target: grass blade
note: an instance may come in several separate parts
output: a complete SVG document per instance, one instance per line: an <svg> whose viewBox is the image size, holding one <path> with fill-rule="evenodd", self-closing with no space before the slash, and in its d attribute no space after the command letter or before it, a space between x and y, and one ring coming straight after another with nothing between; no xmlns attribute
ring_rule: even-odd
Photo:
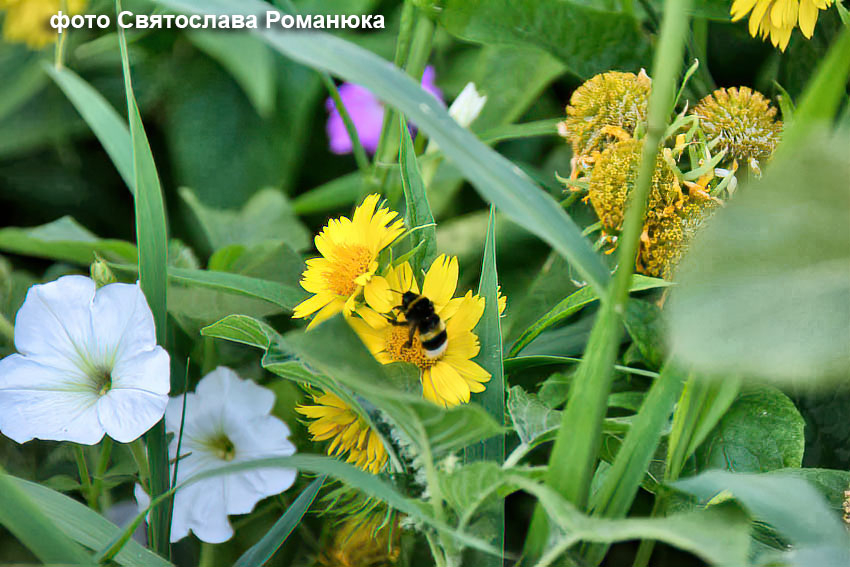
<svg viewBox="0 0 850 567"><path fill-rule="evenodd" d="M0 469L0 523L10 532L40 560L47 564L54 563L84 565L94 565L88 553L79 545L62 532L19 486L16 486L15 479Z"/></svg>
<svg viewBox="0 0 850 567"><path fill-rule="evenodd" d="M154 317L158 344L164 347L166 343L167 305L167 244L165 211L161 187L154 160L134 95L126 40L123 28L119 27L118 32L128 111L133 160L133 180L137 244L139 257L139 274L140 284ZM168 491L170 483L167 446L164 424L162 420L145 434L150 472L151 496L155 497ZM171 513L170 504L166 503L151 514L150 529L151 546L162 556L170 557L170 525ZM116 14L121 12L121 0L115 0Z"/></svg>
<svg viewBox="0 0 850 567"><path fill-rule="evenodd" d="M47 73L62 90L89 126L104 148L130 191L135 191L134 162L130 132L125 121L103 96L84 80L67 68L60 68L44 63L43 67Z"/></svg>
<svg viewBox="0 0 850 567"><path fill-rule="evenodd" d="M436 228L417 160L413 143L406 122L402 116L401 123L402 141L399 156L402 183L406 204L406 220L410 229L415 229L411 242L411 249L423 241L424 245L414 255L410 260L415 274L419 272L421 268L429 266L436 256Z"/></svg>
<svg viewBox="0 0 850 567"><path fill-rule="evenodd" d="M300 521L311 505L327 477L321 476L313 481L310 485L301 492L297 498L281 517L261 539L261 540L245 552L235 563L233 567L253 567L263 565L268 561L285 541Z"/></svg>
<svg viewBox="0 0 850 567"><path fill-rule="evenodd" d="M325 33L299 30L296 34L263 29L257 32L273 47L285 56L316 69L332 73L348 81L368 87L378 98L399 109L448 155L485 199L497 206L501 212L549 244L572 263L587 282L603 294L610 278L608 270L581 233L580 229L557 202L533 183L528 176L508 160L481 142L471 133L457 124L435 98L426 92L412 79L376 55L349 42ZM266 12L268 5L254 0L157 0L158 3L183 12L222 14L254 14Z"/></svg>

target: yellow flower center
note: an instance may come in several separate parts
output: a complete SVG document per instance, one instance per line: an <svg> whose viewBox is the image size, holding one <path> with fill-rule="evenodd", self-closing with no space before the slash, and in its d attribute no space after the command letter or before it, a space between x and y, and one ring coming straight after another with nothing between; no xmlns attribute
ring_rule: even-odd
<svg viewBox="0 0 850 567"><path fill-rule="evenodd" d="M385 351L396 361L413 363L423 370L425 370L435 365L440 357L432 358L427 357L421 345L421 342L417 332L408 348L407 344L409 339L409 329L405 326L392 326L387 336Z"/></svg>
<svg viewBox="0 0 850 567"><path fill-rule="evenodd" d="M98 396L104 396L112 389L112 381L111 370L108 368L97 367L94 371L92 378L92 389L96 392Z"/></svg>
<svg viewBox="0 0 850 567"><path fill-rule="evenodd" d="M218 458L225 461L232 461L235 457L236 450L232 441L224 434L221 433L214 438L209 440L208 446L212 453Z"/></svg>
<svg viewBox="0 0 850 567"><path fill-rule="evenodd" d="M358 286L355 280L360 276L368 272L370 265L374 259L372 254L366 247L359 245L340 245L335 252L333 269L328 271L324 275L328 289L337 295L350 296L356 292Z"/></svg>

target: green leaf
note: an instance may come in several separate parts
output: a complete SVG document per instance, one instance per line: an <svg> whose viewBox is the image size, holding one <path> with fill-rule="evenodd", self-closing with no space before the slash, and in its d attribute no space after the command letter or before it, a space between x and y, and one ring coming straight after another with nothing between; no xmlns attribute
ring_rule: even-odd
<svg viewBox="0 0 850 567"><path fill-rule="evenodd" d="M258 32L275 49L298 62L336 75L348 81L365 86L378 97L400 110L439 146L473 184L484 198L496 205L505 215L538 236L571 261L579 273L601 293L610 277L605 266L582 235L580 229L556 202L539 188L515 165L476 139L474 135L457 124L435 98L421 89L420 85L379 57L355 45L328 34L306 31L296 34L277 33L271 29ZM181 11L224 14L232 13L253 14L266 12L267 4L253 0L236 1L230 0L156 0L162 4Z"/></svg>
<svg viewBox="0 0 850 567"><path fill-rule="evenodd" d="M679 269L679 284L670 295L668 314L672 350L701 373L720 376L734 374L760 379L794 383L796 387L812 387L823 381L846 378L850 356L850 245L846 211L850 209L850 153L850 137L822 135L811 137L792 154L776 159L762 179L752 184L712 218L702 233L697 235Z"/></svg>
<svg viewBox="0 0 850 567"><path fill-rule="evenodd" d="M637 70L649 63L649 40L641 31L639 22L633 16L600 10L576 2L560 0L536 0L524 2L514 2L510 0L417 0L418 4L433 10L443 28L462 39L490 45L533 46L544 50L561 60L574 73L583 79L611 69ZM584 41L593 36L594 42Z"/></svg>
<svg viewBox="0 0 850 567"><path fill-rule="evenodd" d="M315 214L352 206L363 192L363 176L359 171L341 176L324 184L309 190L295 197L292 202L293 209L297 215Z"/></svg>
<svg viewBox="0 0 850 567"><path fill-rule="evenodd" d="M409 228L415 231L411 236L411 249L420 246L410 260L414 273L419 273L422 268L430 266L436 256L436 229L434 217L431 211L412 140L405 121L402 116L400 128L402 140L399 155L400 170L406 205L405 221Z"/></svg>
<svg viewBox="0 0 850 567"><path fill-rule="evenodd" d="M136 248L133 244L119 240L100 238L88 230L71 217L65 216L46 224L30 228L22 228L12 227L0 228L0 250L22 255L64 261L86 266L93 262L96 254L108 260L119 262L137 262Z"/></svg>
<svg viewBox="0 0 850 567"><path fill-rule="evenodd" d="M204 336L219 338L259 348L263 350L269 349L279 335L276 331L263 322L248 316L240 315L230 315L202 329L200 333Z"/></svg>
<svg viewBox="0 0 850 567"><path fill-rule="evenodd" d="M697 476L674 483L675 488L694 496L704 503L719 497L726 499L731 498L738 500L754 519L769 524L794 546L813 546L828 545L846 546L846 531L839 518L829 507L822 497L812 486L802 479L778 477L772 474L739 474L717 471L708 471Z"/></svg>
<svg viewBox="0 0 850 567"><path fill-rule="evenodd" d="M199 49L220 63L230 74L243 90L259 114L264 117L268 117L274 111L276 90L274 58L266 45L246 33L207 31L193 30L185 35Z"/></svg>
<svg viewBox="0 0 850 567"><path fill-rule="evenodd" d="M731 405L715 428L696 452L698 470L723 469L732 472L767 472L781 468L801 466L805 444L804 433L805 422L792 401L777 389L764 385L754 385L745 388Z"/></svg>
<svg viewBox="0 0 850 567"><path fill-rule="evenodd" d="M543 473L543 469L519 468L511 468L505 469L493 462L485 461L477 461L450 471L440 472L439 479L441 492L449 505L461 516L474 514L479 507L501 500L513 492L522 489L519 485L511 481L511 477L518 475L533 480L539 480ZM459 525L463 526L463 519Z"/></svg>
<svg viewBox="0 0 850 567"><path fill-rule="evenodd" d="M665 332L661 309L656 305L646 301L631 299L627 304L624 319L625 326L642 356L644 360L648 362L651 368L661 368L666 355Z"/></svg>
<svg viewBox="0 0 850 567"><path fill-rule="evenodd" d="M180 196L192 212L202 231L209 249L215 251L229 245L254 245L269 241L281 241L296 250L304 250L310 246L311 240L309 232L296 216L284 194L277 189L266 188L255 193L239 211L218 209L207 206L198 200L197 196L189 188L180 188Z"/></svg>
<svg viewBox="0 0 850 567"><path fill-rule="evenodd" d="M269 281L233 273L173 267L168 269L168 275L170 281L233 293L265 300L275 304L290 312L305 296L303 290L277 282ZM133 272L136 266L127 265L109 265L117 271Z"/></svg>
<svg viewBox="0 0 850 567"><path fill-rule="evenodd" d="M101 94L85 81L69 69L56 67L45 62L43 68L62 90L95 134L112 161L130 191L135 190L134 163L130 132L124 119Z"/></svg>
<svg viewBox="0 0 850 567"><path fill-rule="evenodd" d="M89 549L99 549L120 534L122 530L83 504L69 497L38 484L14 477L6 477L17 489L27 495L46 514L54 521L60 532ZM127 567L168 567L172 564L131 539L113 560L117 563ZM67 563L67 560L57 562Z"/></svg>
<svg viewBox="0 0 850 567"><path fill-rule="evenodd" d="M514 386L510 388L507 405L507 409L510 415L515 430L522 444L532 447L542 440L549 438L549 434L559 427L561 420L561 412L553 409L540 401L536 395L528 393L521 386Z"/></svg>
<svg viewBox="0 0 850 567"><path fill-rule="evenodd" d="M547 329L566 319L587 305L599 299L599 295L591 287L583 287L562 300L545 314L527 328L517 339L511 348L509 356L514 357L534 339ZM672 284L663 280L640 275L633 275L630 291L639 291L661 287L665 287Z"/></svg>
<svg viewBox="0 0 850 567"><path fill-rule="evenodd" d="M798 478L806 481L816 489L827 502L830 508L835 512L841 514L845 513L844 504L846 500L845 493L850 487L850 471L815 468L802 468L794 467L770 471L769 475L787 478Z"/></svg>
<svg viewBox="0 0 850 567"><path fill-rule="evenodd" d="M55 517L51 510L45 510L42 503L35 502L32 497L23 490L20 483L25 482L8 475L0 468L0 523L37 557L46 564L54 563L88 565L93 565L90 555L79 545L55 525ZM64 499L71 499L45 488L38 488Z"/></svg>
<svg viewBox="0 0 850 567"><path fill-rule="evenodd" d="M304 489L286 511L261 539L261 540L250 548L234 563L234 567L253 567L263 565L272 558L274 554L285 541L298 524L311 505L326 479L322 476L314 480L308 487Z"/></svg>
<svg viewBox="0 0 850 567"><path fill-rule="evenodd" d="M140 285L154 318L156 329L157 343L165 348L167 333L167 248L166 219L162 191L152 152L147 138L133 90L129 59L124 29L119 27L118 34L127 104L133 160L133 182L131 186L134 195L136 236L139 256L138 264ZM150 472L150 487L152 498L168 492L170 483L167 444L163 419L145 434ZM170 503L157 509L150 519L150 542L157 552L166 557L170 556L170 531L171 517ZM115 0L116 14L121 11L121 0Z"/></svg>

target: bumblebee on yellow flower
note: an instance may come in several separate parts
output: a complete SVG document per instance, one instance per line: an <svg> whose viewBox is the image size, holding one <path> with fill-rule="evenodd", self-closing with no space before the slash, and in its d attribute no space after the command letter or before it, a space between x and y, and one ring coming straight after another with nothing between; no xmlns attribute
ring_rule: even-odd
<svg viewBox="0 0 850 567"><path fill-rule="evenodd" d="M303 318L315 314L308 329L341 312L348 316L354 311L361 296L368 302L373 295L373 280L379 265L377 260L380 252L395 241L404 231L403 222L394 211L379 206L380 195L371 194L356 209L351 219L344 216L330 221L315 238L315 245L321 257L308 260L301 282L302 287L313 295L294 308L294 318Z"/></svg>
<svg viewBox="0 0 850 567"><path fill-rule="evenodd" d="M734 0L731 9L732 21L739 21L749 13L749 34L754 37L761 36L762 40L769 37L772 44L784 51L789 43L792 32L798 25L805 38L811 38L821 10L826 10L833 4L834 0Z"/></svg>
<svg viewBox="0 0 850 567"><path fill-rule="evenodd" d="M405 362L415 364L420 370L420 378L425 398L445 407L454 406L469 402L471 393L483 392L490 377L489 373L472 360L480 351L479 339L473 331L484 312L485 299L470 292L461 297L454 297L458 281L458 258L441 255L432 264L425 276L421 291L410 264L404 263L389 270L376 286L376 290L383 289L370 303L371 308L357 311L361 318L351 318L350 323L372 353L380 363ZM445 324L446 341L443 351L434 355L424 348L418 333L411 336L408 326L396 324L404 322L404 315L400 313L394 321L389 315L398 304L400 295L406 292L421 294L433 303L434 311Z"/></svg>

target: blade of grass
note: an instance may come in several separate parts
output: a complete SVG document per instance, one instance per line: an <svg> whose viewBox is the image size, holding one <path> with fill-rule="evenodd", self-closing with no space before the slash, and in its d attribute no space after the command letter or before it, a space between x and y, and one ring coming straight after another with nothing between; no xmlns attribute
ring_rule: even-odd
<svg viewBox="0 0 850 567"><path fill-rule="evenodd" d="M647 128L636 182L629 201L617 251L618 268L608 294L602 294L604 299L589 339L585 355L577 370L563 419L550 456L547 483L580 509L586 508L599 452L601 437L622 329L622 318L625 308L656 159L668 121L676 91L676 84L682 65L688 26L689 0L665 3L659 41L653 64L653 88L650 96ZM528 558L538 558L542 554L548 534L548 522L542 509L538 505L529 533L524 552Z"/></svg>
<svg viewBox="0 0 850 567"><path fill-rule="evenodd" d="M415 274L419 272L421 268L429 266L436 256L436 229L434 217L431 211L411 137L405 120L401 116L400 123L402 138L399 159L402 183L406 205L406 220L410 229L418 229L410 236L412 249L420 242L424 242L424 246L417 251L410 260Z"/></svg>
<svg viewBox="0 0 850 567"><path fill-rule="evenodd" d="M161 187L154 160L134 95L126 40L124 29L119 26L118 33L127 103L133 159L133 180L140 284L154 317L158 345L166 347L167 325L167 244L165 212ZM170 486L167 443L164 424L162 420L145 434L150 472L150 487L153 498L167 492ZM150 519L150 545L163 557L170 557L170 530L171 510L168 502L153 513ZM115 0L116 15L122 11L121 0Z"/></svg>
<svg viewBox="0 0 850 567"><path fill-rule="evenodd" d="M300 30L296 33L279 32L275 30L257 30L259 34L280 53L296 61L317 69L323 70L368 88L380 99L394 106L440 147L477 189L483 198L495 205L502 213L545 241L571 262L584 279L602 294L610 279L608 270L581 233L580 229L559 205L514 164L482 143L471 133L457 124L435 98L409 77L376 55L351 43L328 34ZM185 12L225 14L237 13L252 14L265 12L268 5L254 0L155 0L160 4Z"/></svg>
<svg viewBox="0 0 850 567"><path fill-rule="evenodd" d="M498 301L498 279L496 261L495 208L491 207L480 282L478 294L485 299L485 310L476 329L481 345L481 351L475 361L492 375L485 391L477 397L480 404L501 426L505 426L505 390L501 325L501 316ZM482 460L495 463L501 466L505 459L505 438L503 434L466 448L464 452L464 463ZM497 509L492 520L496 523L497 537L494 544L504 550L505 513L504 500L498 500ZM503 559L479 554L475 562L476 565L501 567Z"/></svg>
<svg viewBox="0 0 850 567"><path fill-rule="evenodd" d="M44 70L62 90L89 126L104 148L130 191L135 191L133 151L130 132L125 121L101 94L83 79L67 68L59 68L43 63Z"/></svg>
<svg viewBox="0 0 850 567"><path fill-rule="evenodd" d="M311 505L327 477L321 476L315 480L301 492L294 502L261 539L261 540L250 548L234 563L234 567L253 567L263 565L269 561L299 523Z"/></svg>
<svg viewBox="0 0 850 567"><path fill-rule="evenodd" d="M0 467L0 523L39 559L46 564L94 565L90 555L79 545L62 532L40 508L13 481L11 477Z"/></svg>

